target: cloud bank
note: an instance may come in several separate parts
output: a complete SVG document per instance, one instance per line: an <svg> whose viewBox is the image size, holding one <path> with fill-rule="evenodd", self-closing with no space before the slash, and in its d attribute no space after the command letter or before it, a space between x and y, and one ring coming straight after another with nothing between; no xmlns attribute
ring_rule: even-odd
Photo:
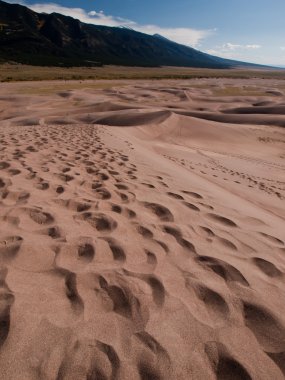
<svg viewBox="0 0 285 380"><path fill-rule="evenodd" d="M256 51L262 48L262 46L258 44L235 44L228 42L216 47L212 49L208 49L206 53L213 55L218 55L218 56L230 59L248 59L248 53Z"/></svg>
<svg viewBox="0 0 285 380"><path fill-rule="evenodd" d="M244 44L246 45L238 44L233 44L229 42L219 46L217 46L213 49L207 51L208 53L211 52L210 54L232 54L232 52L238 52L252 50L256 50L261 48L263 46L256 44Z"/></svg>

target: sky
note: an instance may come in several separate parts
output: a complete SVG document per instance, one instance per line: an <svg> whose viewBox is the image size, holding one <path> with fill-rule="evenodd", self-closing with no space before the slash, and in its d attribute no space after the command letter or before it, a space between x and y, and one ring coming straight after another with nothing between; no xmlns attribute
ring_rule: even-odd
<svg viewBox="0 0 285 380"><path fill-rule="evenodd" d="M152 34L158 33L172 40L195 48L204 52L222 57L251 62L285 67L285 0L80 0L55 0L51 2L44 0L4 0L10 3L20 3L38 12L57 12L77 18L84 22L103 25L128 27L145 33Z"/></svg>

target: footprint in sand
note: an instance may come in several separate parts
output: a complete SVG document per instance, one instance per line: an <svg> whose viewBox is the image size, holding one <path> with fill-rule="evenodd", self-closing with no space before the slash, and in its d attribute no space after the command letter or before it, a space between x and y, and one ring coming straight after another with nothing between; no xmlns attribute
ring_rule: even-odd
<svg viewBox="0 0 285 380"><path fill-rule="evenodd" d="M1 269L0 272L0 296L1 294L0 301L0 351L3 346L5 342L8 337L10 330L10 314L15 298L13 294L5 282L8 272L5 268L5 270Z"/></svg>
<svg viewBox="0 0 285 380"><path fill-rule="evenodd" d="M206 343L204 349L216 378L216 379L221 380L251 380L253 379L248 372L244 366L240 363L229 353L227 349L222 343L212 341Z"/></svg>
<svg viewBox="0 0 285 380"><path fill-rule="evenodd" d="M160 219L161 221L172 222L174 221L174 219L173 215L170 210L166 207L162 205L155 203L143 202L144 207L148 209Z"/></svg>
<svg viewBox="0 0 285 380"><path fill-rule="evenodd" d="M13 235L15 236L5 236L0 238L0 257L5 260L9 260L14 258L20 250L23 239L21 236Z"/></svg>
<svg viewBox="0 0 285 380"><path fill-rule="evenodd" d="M170 235L174 237L178 244L189 251L196 254L196 250L194 244L193 244L184 238L180 230L177 228L169 226L164 226L163 229L163 231Z"/></svg>
<svg viewBox="0 0 285 380"><path fill-rule="evenodd" d="M267 241L270 243L275 245L276 246L283 247L285 244L282 240L271 235L270 235L262 232L258 233Z"/></svg>
<svg viewBox="0 0 285 380"><path fill-rule="evenodd" d="M101 232L111 232L117 228L117 223L114 219L107 215L100 213L85 212L85 213L78 215L74 217L76 220L82 220L87 222L94 228L98 231Z"/></svg>
<svg viewBox="0 0 285 380"><path fill-rule="evenodd" d="M220 215L211 213L207 213L209 214L206 214L206 217L211 220L218 224L219 224L225 227L237 227L237 224L233 221L230 219Z"/></svg>
<svg viewBox="0 0 285 380"><path fill-rule="evenodd" d="M171 192L167 192L167 196L168 195L173 198L179 200L184 200L183 196L180 195L176 193Z"/></svg>
<svg viewBox="0 0 285 380"><path fill-rule="evenodd" d="M262 258L256 257L254 258L252 258L253 263L265 274L270 277L275 278L273 277L278 277L282 276L282 272L271 262Z"/></svg>

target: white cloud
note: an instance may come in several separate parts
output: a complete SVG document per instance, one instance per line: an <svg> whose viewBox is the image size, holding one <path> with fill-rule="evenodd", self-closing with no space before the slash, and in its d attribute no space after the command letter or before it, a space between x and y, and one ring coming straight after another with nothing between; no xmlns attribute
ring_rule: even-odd
<svg viewBox="0 0 285 380"><path fill-rule="evenodd" d="M250 54L262 48L262 46L257 44L235 44L228 42L210 49L206 50L207 53L213 55L218 56L229 59L242 60L246 61L248 60L252 60L253 57Z"/></svg>
<svg viewBox="0 0 285 380"><path fill-rule="evenodd" d="M226 43L219 47L217 47L219 51L220 50L221 50L225 52L230 51L240 50L249 49L247 50L254 49L260 49L261 47L261 45L255 44L248 44L244 45L238 44Z"/></svg>
<svg viewBox="0 0 285 380"><path fill-rule="evenodd" d="M78 19L83 22L91 24L118 27L128 27L143 33L151 34L159 34L169 39L182 44L197 47L202 40L213 34L216 30L200 30L189 28L166 28L155 25L141 25L131 20L126 19L110 15L106 15L102 10L98 12L94 10L87 13L83 8L71 8L62 6L55 3L36 3L32 4L19 0L5 0L11 3L19 3L28 7L36 12L43 13L52 13L54 12L63 14Z"/></svg>
<svg viewBox="0 0 285 380"><path fill-rule="evenodd" d="M265 64L264 60L262 56L262 52L264 53L261 45L251 44L238 44L226 43L221 45L216 46L207 50L206 49L206 53L223 58L245 62L252 62Z"/></svg>
<svg viewBox="0 0 285 380"><path fill-rule="evenodd" d="M164 28L154 25L145 25L141 26L137 25L133 28L143 33L151 34L159 34L171 40L185 45L189 45L195 47L197 47L202 40L210 36L215 31L209 30L198 30L187 28Z"/></svg>
<svg viewBox="0 0 285 380"><path fill-rule="evenodd" d="M252 45L248 44L250 45L245 45L245 48L248 49L259 49L263 46L256 44L250 44Z"/></svg>
<svg viewBox="0 0 285 380"><path fill-rule="evenodd" d="M223 44L220 48L223 50L228 51L228 50L232 51L240 48L241 46L241 45L229 43L227 43Z"/></svg>
<svg viewBox="0 0 285 380"><path fill-rule="evenodd" d="M234 44L226 43L228 44L219 45L212 48L206 50L207 53L213 55L228 59L236 60L246 62L254 62L254 63L272 66L281 66L285 68L285 57L283 53L285 51L285 47L274 47L270 48L259 45L257 47L253 44L242 45L240 44ZM280 49L284 51L280 53Z"/></svg>

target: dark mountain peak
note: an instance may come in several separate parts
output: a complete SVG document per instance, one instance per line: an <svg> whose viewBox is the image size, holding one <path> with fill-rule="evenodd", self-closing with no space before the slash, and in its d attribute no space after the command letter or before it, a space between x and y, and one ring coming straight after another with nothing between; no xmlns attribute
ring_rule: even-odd
<svg viewBox="0 0 285 380"><path fill-rule="evenodd" d="M165 37L157 33L155 34L153 36L162 40L163 40L170 42L174 42Z"/></svg>
<svg viewBox="0 0 285 380"><path fill-rule="evenodd" d="M94 64L99 65L107 64L131 66L179 66L209 68L226 68L249 65L239 62L223 59L206 54L189 47L173 42L158 34L153 36L139 32L127 27L109 27L83 23L71 17L55 13L48 14L44 13L37 13L20 4L10 4L0 0L0 41L0 59L35 65L56 65L79 66Z"/></svg>

